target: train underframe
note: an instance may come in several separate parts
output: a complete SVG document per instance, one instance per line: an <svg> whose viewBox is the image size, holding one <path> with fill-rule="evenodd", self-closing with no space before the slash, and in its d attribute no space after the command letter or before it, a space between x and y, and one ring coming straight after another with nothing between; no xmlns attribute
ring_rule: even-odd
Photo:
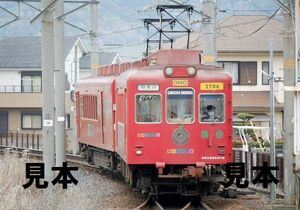
<svg viewBox="0 0 300 210"><path fill-rule="evenodd" d="M117 153L109 151L83 144L81 144L80 147L81 152L86 156L87 160L90 164L105 168L112 172L120 174L131 187L131 188L144 194L161 195L169 195L173 194L192 197L202 197L208 194L212 194L217 191L221 183L224 182L225 178L222 165L208 165L201 167L182 165L166 165L160 168L155 165L127 165L120 157Z"/></svg>

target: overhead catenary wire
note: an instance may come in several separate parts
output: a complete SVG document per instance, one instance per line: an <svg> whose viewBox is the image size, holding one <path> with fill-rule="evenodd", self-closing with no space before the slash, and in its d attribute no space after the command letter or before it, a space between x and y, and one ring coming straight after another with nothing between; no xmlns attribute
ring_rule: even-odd
<svg viewBox="0 0 300 210"><path fill-rule="evenodd" d="M105 50L115 49L119 49L129 47L140 46L145 44L145 41L141 42L139 42L131 44L124 45L113 47L109 47L101 46L101 48L105 48Z"/></svg>
<svg viewBox="0 0 300 210"><path fill-rule="evenodd" d="M100 33L99 36L102 36L114 34L122 33L135 30L140 29L145 27L142 26L135 26L137 27L133 27L121 30L115 31L104 33Z"/></svg>
<svg viewBox="0 0 300 210"><path fill-rule="evenodd" d="M266 22L254 31L249 34L242 36L241 36L237 38L242 38L250 36L258 32L272 19L280 9L280 6L268 19Z"/></svg>

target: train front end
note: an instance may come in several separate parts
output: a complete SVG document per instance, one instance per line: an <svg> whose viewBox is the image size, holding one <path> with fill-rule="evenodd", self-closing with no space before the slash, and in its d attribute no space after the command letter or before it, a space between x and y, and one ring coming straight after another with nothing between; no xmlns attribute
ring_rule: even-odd
<svg viewBox="0 0 300 210"><path fill-rule="evenodd" d="M222 70L214 67L200 65L199 51L167 50L160 51L149 60L150 65L128 73L126 92L127 98L126 113L132 113L126 117L127 132L126 137L126 151L123 158L131 168L134 184L146 192L151 190L158 194L170 191L174 191L182 195L198 195L212 187L216 187L216 183L224 181L224 177L222 173L223 165L232 161L232 81L230 76Z"/></svg>

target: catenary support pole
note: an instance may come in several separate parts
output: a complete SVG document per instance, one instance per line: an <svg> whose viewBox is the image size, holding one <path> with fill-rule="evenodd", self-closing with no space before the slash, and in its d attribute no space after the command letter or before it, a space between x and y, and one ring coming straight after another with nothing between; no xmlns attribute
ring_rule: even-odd
<svg viewBox="0 0 300 210"><path fill-rule="evenodd" d="M64 0L57 0L55 7L54 14L55 18L54 23L54 27L55 59L55 116L55 139L56 161L56 166L62 166L62 163L66 161L65 152L65 86L65 82L64 48L64 18L56 18L64 13Z"/></svg>
<svg viewBox="0 0 300 210"><path fill-rule="evenodd" d="M269 67L269 71L270 79L269 77L270 87L270 166L275 166L276 164L275 144L274 131L274 117L275 113L274 108L274 79L273 60L273 47L272 38L270 41L270 54ZM270 190L270 199L272 204L275 202L276 198L276 185L275 183L271 183ZM273 176L276 177L275 173L277 172L273 171L272 172Z"/></svg>
<svg viewBox="0 0 300 210"><path fill-rule="evenodd" d="M96 76L97 74L97 70L99 65L98 38L98 1L93 2L95 3L91 3L91 18L90 16L91 22L91 28L90 35L91 45L90 60L91 74L92 76Z"/></svg>
<svg viewBox="0 0 300 210"><path fill-rule="evenodd" d="M296 58L296 78L298 82L300 78L300 45L300 0L295 0L295 30L296 40L295 38L296 46L296 50L295 54Z"/></svg>
<svg viewBox="0 0 300 210"><path fill-rule="evenodd" d="M300 90L298 89L299 90L295 92L295 99L296 97L295 104L295 119L296 117L295 124L295 140L294 138L295 144L295 153L296 159L295 161L296 169L295 169L297 176L296 180L297 186L296 190L297 194L297 199L296 203L299 207L300 199L300 181L299 177L300 173ZM299 88L300 74L300 23L300 0L295 0L295 42L296 48L295 53L296 63L295 61L296 67L296 75L295 80L296 78L296 83Z"/></svg>
<svg viewBox="0 0 300 210"><path fill-rule="evenodd" d="M77 109L76 103L77 97L76 99L76 95L74 92L74 103L75 105L72 111L73 125L73 133L72 144L72 148L73 154L77 154L79 151L79 149L77 137ZM74 58L75 68L74 67L75 71L74 84L76 84L79 76L81 75L79 74L78 76L79 71L79 67L78 50L78 45L76 45L75 48L75 54Z"/></svg>
<svg viewBox="0 0 300 210"><path fill-rule="evenodd" d="M203 0L203 13L208 16L203 16L203 54L202 59L204 64L212 65L216 65L217 58L216 37L216 21L217 9L216 0Z"/></svg>
<svg viewBox="0 0 300 210"><path fill-rule="evenodd" d="M290 91L285 91L284 94L284 193L285 191L284 200L286 205L295 205L296 193L296 179L294 171L294 114L294 92ZM283 10L283 52L284 84L286 87L295 85L295 38L292 17L287 11ZM291 1L289 0L284 0L283 3L288 6Z"/></svg>
<svg viewBox="0 0 300 210"><path fill-rule="evenodd" d="M51 9L49 9L42 14L42 34L41 38L42 48L42 92L43 106L42 110L43 114L43 131L42 129L43 137L43 159L45 166L45 181L52 181L54 176L53 171L51 170L55 163L54 154L54 148L55 150L54 141L54 79L54 50L53 27L53 13ZM46 8L53 0L42 0L41 9Z"/></svg>

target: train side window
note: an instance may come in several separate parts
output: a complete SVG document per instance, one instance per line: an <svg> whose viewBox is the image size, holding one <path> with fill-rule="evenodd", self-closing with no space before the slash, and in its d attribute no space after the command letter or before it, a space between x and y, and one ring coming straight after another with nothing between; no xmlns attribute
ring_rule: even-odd
<svg viewBox="0 0 300 210"><path fill-rule="evenodd" d="M194 122L194 90L190 88L171 88L167 90L167 122L169 123L190 124Z"/></svg>
<svg viewBox="0 0 300 210"><path fill-rule="evenodd" d="M207 123L221 123L225 121L224 112L225 111L224 106L224 94L200 94L199 97L199 102L200 106L199 115L200 122Z"/></svg>
<svg viewBox="0 0 300 210"><path fill-rule="evenodd" d="M144 124L153 123L160 123L161 121L162 116L161 103L161 95L156 95L154 94L150 95L142 94L138 94L140 95L136 95L136 122L139 123L146 123Z"/></svg>

